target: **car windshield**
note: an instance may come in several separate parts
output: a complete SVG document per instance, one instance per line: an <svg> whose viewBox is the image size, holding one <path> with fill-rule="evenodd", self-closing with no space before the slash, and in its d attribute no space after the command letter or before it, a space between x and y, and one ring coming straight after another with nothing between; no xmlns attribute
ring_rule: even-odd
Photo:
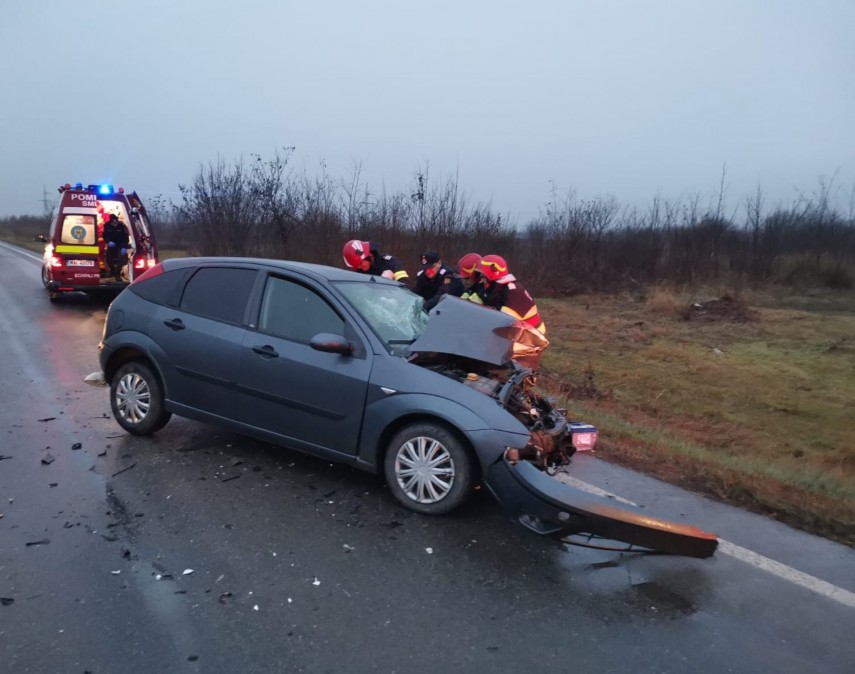
<svg viewBox="0 0 855 674"><path fill-rule="evenodd" d="M391 352L397 355L404 355L408 353L407 346L417 339L425 329L428 316L424 311L422 298L404 287L378 283L366 283L340 282L335 285L360 314L365 319Z"/></svg>

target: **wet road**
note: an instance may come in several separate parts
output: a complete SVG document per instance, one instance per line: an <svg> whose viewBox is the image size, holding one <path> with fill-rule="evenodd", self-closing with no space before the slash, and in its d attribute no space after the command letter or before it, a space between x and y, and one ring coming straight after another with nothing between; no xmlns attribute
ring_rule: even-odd
<svg viewBox="0 0 855 674"><path fill-rule="evenodd" d="M0 514L0 672L469 672L481 667L494 672L547 671L647 672L855 672L855 552L581 455L573 460L572 477L722 535L724 547L710 560L628 555L556 545L505 519L488 493L481 493L457 516L435 520L402 510L374 477L176 417L154 438L133 438L110 419L107 390L86 386L81 379L97 368L96 348L106 307L81 296L50 303L40 285L37 257L0 244Z"/></svg>

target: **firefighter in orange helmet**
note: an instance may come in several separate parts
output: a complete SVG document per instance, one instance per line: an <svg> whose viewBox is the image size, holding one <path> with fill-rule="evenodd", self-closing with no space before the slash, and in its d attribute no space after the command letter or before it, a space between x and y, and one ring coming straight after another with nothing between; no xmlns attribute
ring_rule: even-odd
<svg viewBox="0 0 855 674"><path fill-rule="evenodd" d="M509 271L507 262L500 256L491 254L483 257L478 264L478 269L484 278L484 290L483 297L485 305L499 310L517 319L521 320L545 335L546 329L545 324L541 318L534 300L530 294L525 288Z"/></svg>
<svg viewBox="0 0 855 674"><path fill-rule="evenodd" d="M409 282L409 275L398 258L392 255L382 255L379 250L379 245L374 242L355 240L350 240L343 246L343 257L345 265L349 268L362 273L381 276L405 283Z"/></svg>

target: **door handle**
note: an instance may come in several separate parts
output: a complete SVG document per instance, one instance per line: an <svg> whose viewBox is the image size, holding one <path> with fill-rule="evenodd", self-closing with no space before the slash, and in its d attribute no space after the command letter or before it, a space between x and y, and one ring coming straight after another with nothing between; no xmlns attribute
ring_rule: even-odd
<svg viewBox="0 0 855 674"><path fill-rule="evenodd" d="M175 318L176 319L165 320L164 323L166 326L174 330L182 330L186 328L181 319Z"/></svg>
<svg viewBox="0 0 855 674"><path fill-rule="evenodd" d="M278 353L272 346L268 345L257 345L252 347L253 351L266 358L273 358L278 357Z"/></svg>

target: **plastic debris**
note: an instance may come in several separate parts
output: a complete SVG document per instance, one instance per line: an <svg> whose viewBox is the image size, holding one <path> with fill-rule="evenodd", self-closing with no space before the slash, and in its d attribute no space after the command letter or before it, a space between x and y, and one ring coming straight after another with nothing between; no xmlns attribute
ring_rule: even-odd
<svg viewBox="0 0 855 674"><path fill-rule="evenodd" d="M318 586L321 584L321 581L319 580L315 577L313 583L313 585Z"/></svg>
<svg viewBox="0 0 855 674"><path fill-rule="evenodd" d="M7 606L12 604L13 602L14 604L14 598L8 597L0 597L0 602L3 606Z"/></svg>
<svg viewBox="0 0 855 674"><path fill-rule="evenodd" d="M119 575L121 574L121 570L112 570L111 573L113 575Z"/></svg>
<svg viewBox="0 0 855 674"><path fill-rule="evenodd" d="M43 458L41 460L41 464L44 465L49 465L55 461L54 457L52 455L48 454Z"/></svg>
<svg viewBox="0 0 855 674"><path fill-rule="evenodd" d="M50 543L50 540L45 538L46 539L42 539L34 541L27 542L24 544L28 547L32 546L45 545Z"/></svg>
<svg viewBox="0 0 855 674"><path fill-rule="evenodd" d="M195 572L193 571L195 570L188 568L183 571L182 575L189 575Z"/></svg>
<svg viewBox="0 0 855 674"><path fill-rule="evenodd" d="M74 443L71 448L73 450L78 450L82 448L82 443L78 442L76 443Z"/></svg>
<svg viewBox="0 0 855 674"><path fill-rule="evenodd" d="M356 549L352 546L348 544L343 544L343 547L348 554L350 552Z"/></svg>
<svg viewBox="0 0 855 674"><path fill-rule="evenodd" d="M433 549L430 547L426 547L425 550L427 554L433 554Z"/></svg>
<svg viewBox="0 0 855 674"><path fill-rule="evenodd" d="M259 611L259 607L257 604L253 606L253 610L258 611Z"/></svg>

